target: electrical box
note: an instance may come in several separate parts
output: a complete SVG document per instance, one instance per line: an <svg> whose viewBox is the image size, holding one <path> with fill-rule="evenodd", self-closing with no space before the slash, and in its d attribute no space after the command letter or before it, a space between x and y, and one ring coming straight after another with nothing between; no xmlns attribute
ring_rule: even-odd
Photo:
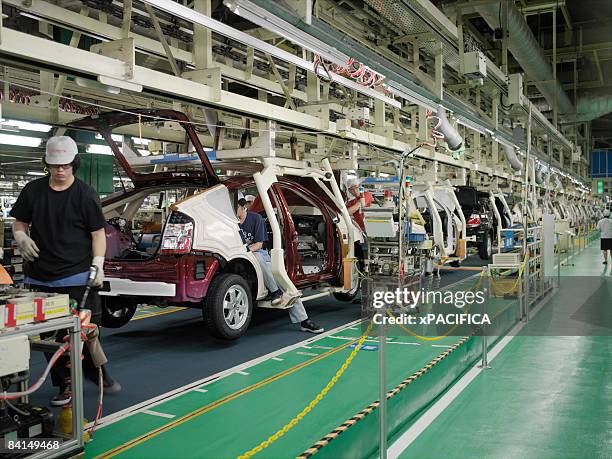
<svg viewBox="0 0 612 459"><path fill-rule="evenodd" d="M9 375L27 370L29 367L30 353L30 347L28 337L25 335L17 335L4 338L0 338L0 377Z"/></svg>
<svg viewBox="0 0 612 459"><path fill-rule="evenodd" d="M523 74L518 73L508 75L508 102L512 105L521 105L524 90L523 85Z"/></svg>
<svg viewBox="0 0 612 459"><path fill-rule="evenodd" d="M485 78L487 74L486 69L486 56L482 52L478 51L474 51L470 52L464 53L464 76L471 78Z"/></svg>
<svg viewBox="0 0 612 459"><path fill-rule="evenodd" d="M337 132L341 135L343 134L345 135L351 132L351 120L349 119L338 119L336 122L336 128Z"/></svg>
<svg viewBox="0 0 612 459"><path fill-rule="evenodd" d="M369 121L370 119L370 109L367 107L356 107L348 110L347 117L352 120L360 120Z"/></svg>

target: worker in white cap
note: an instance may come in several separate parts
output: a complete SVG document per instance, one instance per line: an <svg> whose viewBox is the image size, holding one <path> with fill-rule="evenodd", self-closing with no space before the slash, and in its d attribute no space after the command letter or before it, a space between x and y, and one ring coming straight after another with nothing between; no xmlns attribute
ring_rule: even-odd
<svg viewBox="0 0 612 459"><path fill-rule="evenodd" d="M360 179L356 177L347 180L346 185L347 191L348 189L349 198L346 204L347 209L349 213L361 229L363 231L365 231L365 225L362 211L364 207L369 207L372 201L372 195L368 192L364 192L360 189L361 183Z"/></svg>
<svg viewBox="0 0 612 459"><path fill-rule="evenodd" d="M603 264L608 264L608 251L610 251L612 257L612 220L610 217L610 210L606 208L603 212L603 218L598 221L597 228L600 232L600 247L603 252L604 259Z"/></svg>
<svg viewBox="0 0 612 459"><path fill-rule="evenodd" d="M26 183L9 214L16 219L13 225L13 235L24 262L25 284L35 290L67 294L79 304L84 294L91 266L95 267L97 271L93 286L101 286L104 278L103 265L106 248L105 221L99 198L95 190L74 175L80 164L77 146L72 138L65 136L53 136L47 142L43 163L48 173L45 177ZM66 368L58 363L53 367L52 380L60 388L60 394L52 400L52 405L59 406L70 402L71 397ZM92 323L99 323L101 314L98 295L92 290L86 308L92 311ZM107 392L120 391L120 386L104 371L104 385ZM85 372L89 378L98 381L97 372ZM84 364L84 370L88 369L87 358Z"/></svg>
<svg viewBox="0 0 612 459"><path fill-rule="evenodd" d="M248 208L250 208L253 204L256 198L254 195L249 194L244 197L247 202Z"/></svg>

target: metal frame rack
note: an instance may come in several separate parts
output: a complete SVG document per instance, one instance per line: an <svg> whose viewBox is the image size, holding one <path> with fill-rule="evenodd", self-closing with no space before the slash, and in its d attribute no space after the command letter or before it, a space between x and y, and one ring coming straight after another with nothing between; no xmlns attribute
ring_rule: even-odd
<svg viewBox="0 0 612 459"><path fill-rule="evenodd" d="M72 401L72 432L71 437L62 439L57 449L39 451L28 456L28 459L47 459L75 455L83 450L83 396L81 362L81 326L79 316L68 316L6 329L0 330L0 341L18 335L27 335L30 339L30 345L33 350L48 350L50 346L56 346L58 343L32 342L31 337L68 328L69 334ZM21 392L28 389L28 381L26 377L19 385ZM20 400L27 403L27 396Z"/></svg>

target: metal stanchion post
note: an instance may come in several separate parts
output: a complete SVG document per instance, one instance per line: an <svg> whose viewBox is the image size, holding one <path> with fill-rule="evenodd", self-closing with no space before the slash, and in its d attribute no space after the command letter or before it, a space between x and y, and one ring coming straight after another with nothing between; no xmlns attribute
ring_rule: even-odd
<svg viewBox="0 0 612 459"><path fill-rule="evenodd" d="M383 324L379 325L379 398L380 402L379 411L379 445L380 443L379 455L380 459L387 459L387 438L386 415L386 408L387 404L386 393L386 335Z"/></svg>
<svg viewBox="0 0 612 459"><path fill-rule="evenodd" d="M481 364L478 365L478 367L484 370L486 369L490 369L491 367L488 362L488 345L487 332L484 325L482 325L482 353ZM483 315L487 315L487 303L486 300L483 304ZM489 279L489 298L491 294L491 286L492 278L491 276L487 276Z"/></svg>
<svg viewBox="0 0 612 459"><path fill-rule="evenodd" d="M556 233L557 249L557 288L560 288L561 272L561 254L560 241L560 237L558 233Z"/></svg>

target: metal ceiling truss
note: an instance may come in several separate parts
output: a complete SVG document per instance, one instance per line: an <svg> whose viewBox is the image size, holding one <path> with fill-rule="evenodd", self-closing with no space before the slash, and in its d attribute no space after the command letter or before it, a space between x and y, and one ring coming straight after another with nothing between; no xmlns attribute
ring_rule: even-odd
<svg viewBox="0 0 612 459"><path fill-rule="evenodd" d="M202 84L135 65L129 70L126 63L113 57L93 55L86 51L77 49L65 50L66 46L4 28L0 52L4 56L19 57L22 62L43 66L62 74L88 75L102 81L128 89L137 91L141 89L192 103L210 105L246 116L262 119L274 119L296 127L308 129L330 136L339 136L334 123L317 117L276 106L220 90L220 97L215 98L213 89ZM173 6L172 13L176 13L175 8L183 7L181 17L187 20L197 20L199 24L222 29L222 33L227 34L249 46L254 46L286 62L307 71L311 71L311 63L270 45L256 41L248 35L234 29L228 30L226 25L208 18L191 10L171 2ZM347 138L387 150L402 151L408 146L405 142L353 128ZM506 172L460 160L436 152L423 152L421 157L447 164L508 178ZM170 54L178 60L181 53L176 53L169 47L144 37L134 37L135 44L158 54L165 53L170 48ZM32 0L32 6L48 16L58 7L39 0ZM118 39L117 35L123 36L125 32L118 28L97 22L111 38ZM374 97L392 106L397 106L394 101L366 92L361 88L353 88L368 97ZM147 3L169 9L168 3L161 0L147 0ZM288 99L292 92L287 87L283 88L282 80L277 77L281 91ZM43 57L37 51L42 46L49 50ZM130 71L135 76L127 82L125 77ZM59 18L57 9L54 20L61 21L67 17ZM351 87L346 81L337 80L340 84ZM184 58L191 54L179 49ZM81 21L86 18L75 13ZM67 10L59 8L65 16ZM17 2L13 0L5 0L5 2Z"/></svg>

